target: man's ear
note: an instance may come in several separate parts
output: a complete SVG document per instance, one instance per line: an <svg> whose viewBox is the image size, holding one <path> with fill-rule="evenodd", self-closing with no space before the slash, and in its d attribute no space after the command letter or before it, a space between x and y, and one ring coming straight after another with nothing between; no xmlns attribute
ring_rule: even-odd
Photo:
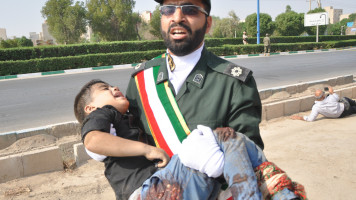
<svg viewBox="0 0 356 200"><path fill-rule="evenodd" d="M85 113L89 114L95 110L97 109L97 107L92 105L86 105L84 109Z"/></svg>
<svg viewBox="0 0 356 200"><path fill-rule="evenodd" d="M209 16L207 18L207 28L205 33L207 33L205 34L209 33L210 30L212 25L212 18L213 17Z"/></svg>

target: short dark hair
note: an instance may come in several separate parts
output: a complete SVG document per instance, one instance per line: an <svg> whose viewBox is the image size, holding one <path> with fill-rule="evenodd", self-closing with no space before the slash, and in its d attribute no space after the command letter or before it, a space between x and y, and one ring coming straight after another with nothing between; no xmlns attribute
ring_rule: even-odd
<svg viewBox="0 0 356 200"><path fill-rule="evenodd" d="M74 113L76 118L81 125L83 121L87 114L85 112L85 106L89 104L92 100L92 95L91 97L92 92L91 90L93 85L95 85L99 83L102 83L107 84L107 83L99 79L94 79L90 81L83 86L80 91L76 96L74 103Z"/></svg>

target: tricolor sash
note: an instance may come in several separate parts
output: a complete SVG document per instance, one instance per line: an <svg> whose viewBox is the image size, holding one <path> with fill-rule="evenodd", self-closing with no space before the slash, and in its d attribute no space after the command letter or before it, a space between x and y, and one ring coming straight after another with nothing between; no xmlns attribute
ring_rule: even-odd
<svg viewBox="0 0 356 200"><path fill-rule="evenodd" d="M139 72L135 77L136 84L148 125L157 147L164 149L169 156L176 154L182 142L190 133L190 131L182 115L172 92L168 85L168 81L158 84L156 82L159 70L159 66L156 66Z"/></svg>

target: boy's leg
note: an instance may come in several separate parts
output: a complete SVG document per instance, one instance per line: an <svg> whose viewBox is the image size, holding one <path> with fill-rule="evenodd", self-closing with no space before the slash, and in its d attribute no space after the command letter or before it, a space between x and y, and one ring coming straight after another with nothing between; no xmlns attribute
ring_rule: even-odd
<svg viewBox="0 0 356 200"><path fill-rule="evenodd" d="M230 150L235 150L236 146L239 150L238 151L239 154L243 149L243 145L240 145L241 141L244 144L252 166L253 166L253 169L260 166L263 163L268 163L266 158L262 150L252 141L246 136L238 132L236 132L231 128L216 128L214 132L217 141L223 151L225 156L225 167L228 161L230 165L234 166L234 163L229 162L238 162L231 159L230 157L234 157L235 153ZM287 200L294 199L297 197L293 192L286 188L276 193L272 197L273 200L279 200L283 199ZM271 192L267 190L264 190L264 198ZM239 170L238 164L236 169L232 168L234 171ZM272 187L272 191L276 188ZM230 158L226 158L227 155ZM224 176L225 174L225 168L224 170ZM229 152L229 154L224 153Z"/></svg>
<svg viewBox="0 0 356 200"><path fill-rule="evenodd" d="M214 130L214 135L217 141L217 142L224 154L224 176L231 190L234 199L261 199L262 197L261 193L258 188L257 179L254 172L254 167L260 165L261 163L267 161L262 151L250 140L242 134L236 132L231 128L218 128Z"/></svg>
<svg viewBox="0 0 356 200"><path fill-rule="evenodd" d="M218 195L219 188L222 187L220 183L214 179L209 177L205 174L187 167L183 165L180 161L178 156L174 155L166 167L158 171L143 183L141 195L141 199L208 199L216 199Z"/></svg>

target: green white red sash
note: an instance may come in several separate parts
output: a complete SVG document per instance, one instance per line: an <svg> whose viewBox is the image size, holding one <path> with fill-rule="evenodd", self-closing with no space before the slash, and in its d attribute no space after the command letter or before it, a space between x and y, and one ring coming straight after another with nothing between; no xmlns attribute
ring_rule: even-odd
<svg viewBox="0 0 356 200"><path fill-rule="evenodd" d="M136 85L138 90L149 127L157 147L164 149L170 157L174 154L176 154L182 142L190 133L190 131L181 113L171 90L168 86L168 82L166 81L157 85L156 82L159 70L159 65L139 72L135 77Z"/></svg>

